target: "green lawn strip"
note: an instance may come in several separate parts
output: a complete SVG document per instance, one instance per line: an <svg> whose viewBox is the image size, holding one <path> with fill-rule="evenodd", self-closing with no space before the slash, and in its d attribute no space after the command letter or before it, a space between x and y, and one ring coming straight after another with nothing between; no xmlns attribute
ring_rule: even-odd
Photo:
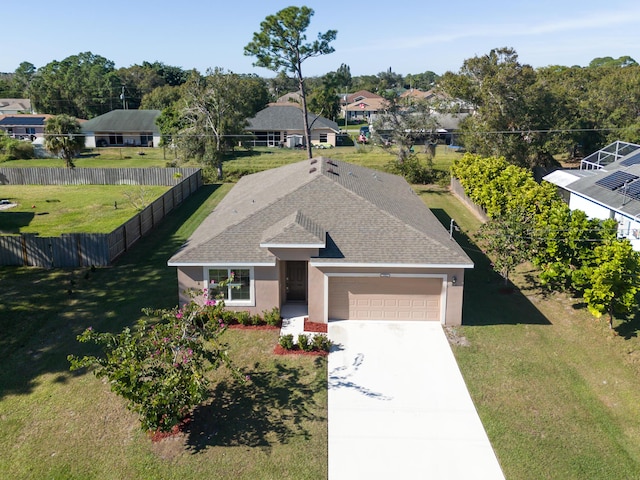
<svg viewBox="0 0 640 480"><path fill-rule="evenodd" d="M577 300L561 294L544 295L530 281L536 277L531 265L520 266L513 279L517 289L512 293L505 292L502 281L490 268L490 262L472 241L480 222L471 214L465 215L461 204L451 196L435 191L422 191L423 198L445 225L452 216L461 227L463 232L453 234L474 261L476 267L465 275L464 326L455 328L457 335L468 340L469 346L455 345L454 352L472 397L507 478L511 479L548 478L640 478L640 395L637 389L640 372L638 364L638 338L630 334L627 340L608 331L604 324L593 319Z"/></svg>
<svg viewBox="0 0 640 480"><path fill-rule="evenodd" d="M44 186L24 185L2 185L0 189L0 196L18 205L0 212L0 234L36 233L42 237L59 236L64 233L109 233L138 213L136 204L147 205L166 192L171 187L161 186L87 185Z"/></svg>
<svg viewBox="0 0 640 480"><path fill-rule="evenodd" d="M219 381L211 404L196 410L196 420L186 435L154 444L140 431L136 418L125 409L123 401L90 373L68 372L67 354L87 354L92 347L77 343L75 336L89 325L100 331L116 331L135 322L144 306L167 307L177 304L176 272L165 263L229 190L229 185L203 187L171 214L156 229L122 257L114 267L100 269L52 270L0 267L0 284L12 286L9 291L3 288L0 310L1 341L0 405L0 478L292 478L326 478L326 362L322 359L307 357L276 357L271 353L277 341L278 331L229 331L225 334L233 359L253 378L245 388L230 382L223 370L211 373Z"/></svg>

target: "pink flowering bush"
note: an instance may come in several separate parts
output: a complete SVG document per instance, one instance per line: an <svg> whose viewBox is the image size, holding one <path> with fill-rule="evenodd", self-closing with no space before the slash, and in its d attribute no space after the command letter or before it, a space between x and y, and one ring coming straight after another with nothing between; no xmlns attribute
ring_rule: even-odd
<svg viewBox="0 0 640 480"><path fill-rule="evenodd" d="M232 366L227 354L227 346L219 340L226 327L222 319L224 303L206 299L203 304L193 299L181 308L156 310L148 309L143 310L146 316L132 329L128 327L118 334L96 332L90 327L77 337L80 342L92 342L102 346L104 355L79 357L69 356L72 371L86 367L92 369L96 377L108 379L113 391L127 400L129 409L138 414L143 430L167 432L184 420L191 410L207 398L211 389L205 372L224 364L231 369L239 381L243 381L243 376Z"/></svg>

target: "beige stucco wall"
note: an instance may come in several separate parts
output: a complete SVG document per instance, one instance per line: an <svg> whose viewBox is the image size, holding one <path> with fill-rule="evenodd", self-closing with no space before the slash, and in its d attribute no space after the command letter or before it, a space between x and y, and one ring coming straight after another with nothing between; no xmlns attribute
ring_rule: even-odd
<svg viewBox="0 0 640 480"><path fill-rule="evenodd" d="M462 321L462 309L464 278L464 269L428 269L414 268L410 269L394 268L356 268L322 267L309 265L309 320L317 322L325 322L324 304L325 291L325 273L349 273L353 274L364 273L414 274L446 275L447 287L446 292L445 325L460 325ZM454 275L456 279L456 285L451 285Z"/></svg>
<svg viewBox="0 0 640 480"><path fill-rule="evenodd" d="M279 265L272 267L254 267L254 293L255 305L251 306L235 306L227 305L228 309L238 311L248 311L252 314L261 313L265 310L269 310L275 307L281 308L281 303L279 291ZM181 267L177 269L179 296L179 304L182 305L190 301L189 290L201 291L204 287L204 269L200 266L194 267Z"/></svg>

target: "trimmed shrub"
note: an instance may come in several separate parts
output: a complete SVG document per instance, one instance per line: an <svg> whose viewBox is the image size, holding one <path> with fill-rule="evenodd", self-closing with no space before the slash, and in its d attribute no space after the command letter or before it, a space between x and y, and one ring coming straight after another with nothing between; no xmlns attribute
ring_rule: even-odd
<svg viewBox="0 0 640 480"><path fill-rule="evenodd" d="M264 311L263 314L264 322L268 325L273 326L277 326L281 324L281 319L280 310L275 306L272 310L268 311Z"/></svg>
<svg viewBox="0 0 640 480"><path fill-rule="evenodd" d="M298 345L301 350L306 351L312 351L313 349L313 344L312 342L306 334L302 334L298 335Z"/></svg>
<svg viewBox="0 0 640 480"><path fill-rule="evenodd" d="M327 335L323 334L315 334L312 341L312 345L315 350L328 352L332 344Z"/></svg>
<svg viewBox="0 0 640 480"><path fill-rule="evenodd" d="M294 348L293 335L291 334L285 334L287 335L282 335L279 339L279 345L283 348L287 350L291 350Z"/></svg>

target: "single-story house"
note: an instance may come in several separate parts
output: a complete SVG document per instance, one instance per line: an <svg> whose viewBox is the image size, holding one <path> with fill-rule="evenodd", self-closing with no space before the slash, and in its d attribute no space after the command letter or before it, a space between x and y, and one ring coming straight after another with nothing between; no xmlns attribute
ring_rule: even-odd
<svg viewBox="0 0 640 480"><path fill-rule="evenodd" d="M45 121L53 115L23 114L15 114L13 115L0 115L0 129L5 131L10 137L19 139L34 140L44 136Z"/></svg>
<svg viewBox="0 0 640 480"><path fill-rule="evenodd" d="M34 113L30 99L18 98L0 98L0 115L11 115L25 113Z"/></svg>
<svg viewBox="0 0 640 480"><path fill-rule="evenodd" d="M640 251L640 145L617 141L582 159L580 169L560 169L547 174L543 179L557 186L561 195L568 204L571 210L583 210L589 218L606 219L612 218L618 221L618 237L629 239L635 250Z"/></svg>
<svg viewBox="0 0 640 480"><path fill-rule="evenodd" d="M91 119L82 124L82 131L85 136L85 146L89 148L113 146L159 147L161 136L156 120L160 116L161 110L127 110L117 109Z"/></svg>
<svg viewBox="0 0 640 480"><path fill-rule="evenodd" d="M304 133L303 112L299 105L293 103L289 104L272 104L257 113L253 118L249 119L246 130L252 133L256 138L250 142L254 146L282 146L293 147L304 144ZM310 126L311 144L336 146L336 138L339 133L339 128L336 122L312 113L308 113L308 119Z"/></svg>
<svg viewBox="0 0 640 480"><path fill-rule="evenodd" d="M224 295L226 307L257 313L295 303L307 309L309 320L324 323L335 319L436 321L449 325L461 325L465 268L473 268L472 261L402 177L323 157L319 157L243 177L204 221L177 253L170 258L168 265L177 269L178 289L181 305L189 301L188 292L207 290L210 296ZM219 282L231 278L227 287L219 288Z"/></svg>

